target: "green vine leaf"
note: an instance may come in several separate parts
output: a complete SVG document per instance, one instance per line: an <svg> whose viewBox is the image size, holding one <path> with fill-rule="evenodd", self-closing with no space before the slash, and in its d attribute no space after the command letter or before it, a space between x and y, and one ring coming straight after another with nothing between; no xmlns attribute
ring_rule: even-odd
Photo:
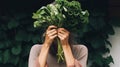
<svg viewBox="0 0 120 67"><path fill-rule="evenodd" d="M8 61L11 63L15 65L17 65L18 64L20 59L19 60L19 56L12 56L10 60L12 61ZM14 58L14 59L13 60L13 58Z"/></svg>
<svg viewBox="0 0 120 67"><path fill-rule="evenodd" d="M105 39L106 43L107 44L111 47L112 47L112 43L111 45L110 41L106 40Z"/></svg>
<svg viewBox="0 0 120 67"><path fill-rule="evenodd" d="M114 62L112 56L111 55L107 57L106 60L107 60L106 63L109 64L112 62L113 64Z"/></svg>
<svg viewBox="0 0 120 67"><path fill-rule="evenodd" d="M20 24L16 22L18 21L12 20L8 23L8 29L11 29L16 27Z"/></svg>
<svg viewBox="0 0 120 67"><path fill-rule="evenodd" d="M5 48L4 44L2 43L4 42L0 42L0 49L1 49Z"/></svg>
<svg viewBox="0 0 120 67"><path fill-rule="evenodd" d="M35 43L39 42L40 40L40 36L39 35L35 35L32 39L32 42Z"/></svg>
<svg viewBox="0 0 120 67"><path fill-rule="evenodd" d="M21 31L18 31L15 37L15 40L18 41L27 41L27 37L28 37L27 33L25 31L19 30Z"/></svg>
<svg viewBox="0 0 120 67"><path fill-rule="evenodd" d="M96 49L104 46L105 44L104 40L98 38L96 39L91 41L92 47L94 47Z"/></svg>
<svg viewBox="0 0 120 67"><path fill-rule="evenodd" d="M0 63L4 62L3 61L3 57L2 59L3 56L2 54L3 54L1 50L0 52Z"/></svg>
<svg viewBox="0 0 120 67"><path fill-rule="evenodd" d="M4 56L3 60L5 61L3 61L5 65L9 60L10 58L10 54L9 50L5 50L3 54L3 58Z"/></svg>
<svg viewBox="0 0 120 67"><path fill-rule="evenodd" d="M14 47L13 46L11 50L12 54L17 55L19 55L20 54L22 50L21 45L18 45Z"/></svg>

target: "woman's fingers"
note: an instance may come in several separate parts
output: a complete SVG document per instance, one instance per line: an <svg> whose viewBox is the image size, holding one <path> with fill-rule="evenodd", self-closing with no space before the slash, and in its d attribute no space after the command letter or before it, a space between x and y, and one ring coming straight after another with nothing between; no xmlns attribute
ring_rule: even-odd
<svg viewBox="0 0 120 67"><path fill-rule="evenodd" d="M52 30L51 30L47 32L46 31L46 36L51 40L53 40L56 36L57 38L57 31L58 30L54 29Z"/></svg>
<svg viewBox="0 0 120 67"><path fill-rule="evenodd" d="M52 31L48 32L48 36L57 35L57 31L53 30L55 31Z"/></svg>
<svg viewBox="0 0 120 67"><path fill-rule="evenodd" d="M53 25L52 25L48 27L47 31L54 29L57 29L57 27Z"/></svg>
<svg viewBox="0 0 120 67"><path fill-rule="evenodd" d="M49 33L51 34L48 34L49 37L51 38L54 39L55 37L57 37L57 30L54 30L54 31L50 31ZM51 32L51 33L50 32Z"/></svg>
<svg viewBox="0 0 120 67"><path fill-rule="evenodd" d="M58 27L52 25L51 27L50 25L46 31L45 38L45 43L49 45L51 45L51 44L53 41L56 36L57 38L57 29L54 29Z"/></svg>
<svg viewBox="0 0 120 67"><path fill-rule="evenodd" d="M54 32L58 33L57 32L57 30L55 29L53 29L48 31L47 30L46 34L50 34Z"/></svg>
<svg viewBox="0 0 120 67"><path fill-rule="evenodd" d="M68 39L69 37L69 33L66 29L62 28L59 28L58 31L58 37L62 40Z"/></svg>
<svg viewBox="0 0 120 67"><path fill-rule="evenodd" d="M50 38L53 37L51 36L56 37L57 33L57 29L56 31L57 27L53 25L51 25L51 27L50 25L46 31L46 35L50 37ZM56 36L54 36L54 35L55 35Z"/></svg>
<svg viewBox="0 0 120 67"><path fill-rule="evenodd" d="M49 38L51 39L53 39L58 36L56 35L54 35Z"/></svg>
<svg viewBox="0 0 120 67"><path fill-rule="evenodd" d="M67 36L60 33L58 33L58 37L62 40L64 40L66 37Z"/></svg>
<svg viewBox="0 0 120 67"><path fill-rule="evenodd" d="M59 28L58 30L58 34L59 33L63 34L63 36L69 36L69 32L65 29L63 28Z"/></svg>
<svg viewBox="0 0 120 67"><path fill-rule="evenodd" d="M50 26L49 26L46 32L46 35L51 39L52 37L52 39L58 36L61 40L63 40L69 37L69 31L67 31L67 30L63 28L58 28L57 30L57 27L53 25L52 25Z"/></svg>
<svg viewBox="0 0 120 67"><path fill-rule="evenodd" d="M62 28L59 28L58 31L58 33L67 34L65 33L69 34L69 33L66 29Z"/></svg>

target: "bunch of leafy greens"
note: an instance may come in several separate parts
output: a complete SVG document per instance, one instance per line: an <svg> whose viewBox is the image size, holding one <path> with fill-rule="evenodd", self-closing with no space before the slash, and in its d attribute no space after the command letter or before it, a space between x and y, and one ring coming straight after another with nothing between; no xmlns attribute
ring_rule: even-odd
<svg viewBox="0 0 120 67"><path fill-rule="evenodd" d="M78 1L74 1L60 0L55 0L54 3L50 4L49 4L46 6L41 7L35 14L34 12L32 18L37 20L34 23L34 27L46 28L50 25L56 25L59 29L59 27L63 27L67 29L71 32L79 33L78 30L81 30L81 32L85 32L84 31L85 26L88 24L88 18L89 14L87 10L83 11L81 8L81 6L79 2ZM57 52L58 60L58 64L60 61L64 61L64 54L62 48L60 44L59 39L57 40L58 42L58 54Z"/></svg>

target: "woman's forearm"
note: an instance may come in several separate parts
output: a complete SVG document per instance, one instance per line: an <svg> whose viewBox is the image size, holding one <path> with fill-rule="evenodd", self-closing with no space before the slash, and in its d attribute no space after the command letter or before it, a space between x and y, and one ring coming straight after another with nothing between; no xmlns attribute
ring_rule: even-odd
<svg viewBox="0 0 120 67"><path fill-rule="evenodd" d="M63 45L63 47L62 45L64 53L67 66L67 67L72 66L73 67L75 63L75 59L74 58L70 47L68 43L67 45Z"/></svg>
<svg viewBox="0 0 120 67"><path fill-rule="evenodd" d="M40 67L45 67L48 54L49 50L49 48L51 47L47 46L47 44L43 44L40 54L38 58L39 58L39 61Z"/></svg>

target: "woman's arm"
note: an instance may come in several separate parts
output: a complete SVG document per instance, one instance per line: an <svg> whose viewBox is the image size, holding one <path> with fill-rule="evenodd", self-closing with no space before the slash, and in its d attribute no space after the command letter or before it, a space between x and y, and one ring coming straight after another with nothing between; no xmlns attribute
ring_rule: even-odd
<svg viewBox="0 0 120 67"><path fill-rule="evenodd" d="M74 58L70 47L69 44L65 44L61 47L63 47L64 54L67 66L68 67L74 67L75 62L75 58Z"/></svg>
<svg viewBox="0 0 120 67"><path fill-rule="evenodd" d="M83 54L81 57L80 55L78 56L83 58L79 59L78 57L78 60L74 58L70 47L69 45L67 46L68 45L64 46L63 47L64 54L66 59L67 67L86 67L87 55L88 54ZM80 52L80 51L79 50L79 52ZM85 51L85 53L86 53L86 52Z"/></svg>
<svg viewBox="0 0 120 67"><path fill-rule="evenodd" d="M38 59L38 61L40 65L39 66L41 67L45 67L48 54L49 50L49 48L51 47L47 46L47 44L43 44L42 48L40 52L40 54L37 59ZM38 66L38 62L37 65Z"/></svg>
<svg viewBox="0 0 120 67"><path fill-rule="evenodd" d="M40 52L40 55L38 56L40 67L45 67L48 54L49 50L50 47L55 37L57 37L57 30L56 29L57 27L52 25L51 27L50 25L46 31L45 39L44 43Z"/></svg>
<svg viewBox="0 0 120 67"><path fill-rule="evenodd" d="M29 57L28 67L36 67L36 58L38 58L38 55L40 51L41 47L41 45L36 44L35 46L34 44L30 50Z"/></svg>
<svg viewBox="0 0 120 67"><path fill-rule="evenodd" d="M77 59L75 59L72 53L72 51L70 47L70 45L68 41L69 37L69 33L66 29L62 28L59 28L58 31L58 36L60 39L64 53L65 58L67 66L68 67L82 67L82 63L81 65L79 61L81 60L78 61ZM83 67L84 67L84 66L83 65Z"/></svg>
<svg viewBox="0 0 120 67"><path fill-rule="evenodd" d="M35 66L33 67L40 67L39 61L38 57L35 62ZM46 63L45 67L48 67Z"/></svg>
<svg viewBox="0 0 120 67"><path fill-rule="evenodd" d="M66 29L62 28L59 28L58 31L58 36L60 39L64 53L65 58L67 66L68 67L74 67L75 62L75 58L73 56L70 46L68 41L69 37L69 33Z"/></svg>

